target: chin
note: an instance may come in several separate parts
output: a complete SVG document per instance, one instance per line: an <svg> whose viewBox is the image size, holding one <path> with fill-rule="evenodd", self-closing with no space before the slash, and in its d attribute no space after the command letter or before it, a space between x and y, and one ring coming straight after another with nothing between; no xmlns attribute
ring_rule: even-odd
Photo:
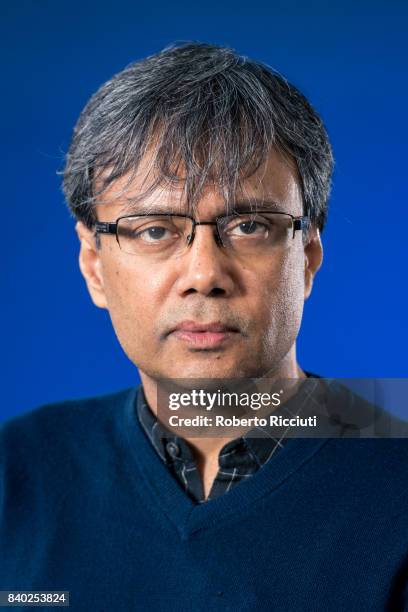
<svg viewBox="0 0 408 612"><path fill-rule="evenodd" d="M207 362L196 362L192 359L179 367L175 367L169 373L168 378L193 379L234 379L258 377L260 375L258 369L255 371L253 364L244 366L241 362L223 363L221 360L213 359Z"/></svg>
<svg viewBox="0 0 408 612"><path fill-rule="evenodd" d="M206 352L181 354L174 350L171 355L161 355L159 360L151 360L147 362L143 359L130 359L138 368L153 380L199 379L204 380L258 378L264 376L267 370L260 355L255 363L254 354L247 354L227 352Z"/></svg>

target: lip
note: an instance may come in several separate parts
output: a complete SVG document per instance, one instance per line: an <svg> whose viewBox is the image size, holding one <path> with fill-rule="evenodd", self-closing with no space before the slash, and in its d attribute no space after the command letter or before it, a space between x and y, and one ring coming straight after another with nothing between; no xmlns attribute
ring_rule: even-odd
<svg viewBox="0 0 408 612"><path fill-rule="evenodd" d="M176 326L172 332L172 335L181 342L195 348L216 348L226 342L232 335L238 333L237 329L219 322L204 323L200 323L192 321L183 321Z"/></svg>

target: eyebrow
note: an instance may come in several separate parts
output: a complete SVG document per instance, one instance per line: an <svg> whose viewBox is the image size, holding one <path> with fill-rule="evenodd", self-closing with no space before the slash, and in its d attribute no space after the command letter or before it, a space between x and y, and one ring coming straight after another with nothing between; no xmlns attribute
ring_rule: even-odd
<svg viewBox="0 0 408 612"><path fill-rule="evenodd" d="M237 212L244 210L259 210L275 212L282 209L282 205L275 201L270 199L253 199L249 200L240 200L232 204L231 209Z"/></svg>
<svg viewBox="0 0 408 612"><path fill-rule="evenodd" d="M282 211L282 205L275 201L270 199L257 199L253 198L246 200L239 200L230 203L228 207L231 213L245 211L269 211L273 212ZM140 201L136 203L129 202L123 209L123 213L131 215L144 214L172 214L189 214L178 208L156 203L144 203ZM220 212L218 216L222 216L222 212Z"/></svg>

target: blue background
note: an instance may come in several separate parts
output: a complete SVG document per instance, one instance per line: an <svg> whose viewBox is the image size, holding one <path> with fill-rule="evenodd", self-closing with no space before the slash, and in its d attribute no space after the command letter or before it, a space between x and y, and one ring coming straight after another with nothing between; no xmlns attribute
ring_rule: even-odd
<svg viewBox="0 0 408 612"><path fill-rule="evenodd" d="M92 305L77 265L78 244L73 229L74 224L65 206L56 170L61 169L74 123L87 100L99 85L130 62L157 51L173 41L194 39L233 46L240 52L270 64L284 74L308 96L326 123L337 160L328 226L324 233L325 261L305 310L299 342L299 359L302 367L327 377L407 377L407 276L406 177L407 107L406 60L408 49L406 9L394 2L346 3L254 3L211 2L194 6L190 3L72 2L39 2L1 3L3 176L2 183L2 373L4 377L0 421L46 402L108 392L133 384L138 380L134 366L127 361L115 337L107 314Z"/></svg>

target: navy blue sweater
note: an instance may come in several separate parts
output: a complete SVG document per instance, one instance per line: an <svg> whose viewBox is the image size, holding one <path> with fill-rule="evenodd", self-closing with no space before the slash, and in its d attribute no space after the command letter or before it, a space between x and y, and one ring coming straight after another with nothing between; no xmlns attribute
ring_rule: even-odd
<svg viewBox="0 0 408 612"><path fill-rule="evenodd" d="M222 496L203 504L195 504L184 492L153 449L135 416L135 390L128 390L114 395L42 407L6 423L0 432L0 590L69 590L72 611L251 611L256 610L301 611L348 611L407 610L408 542L408 439L291 439L276 457L250 478Z"/></svg>

